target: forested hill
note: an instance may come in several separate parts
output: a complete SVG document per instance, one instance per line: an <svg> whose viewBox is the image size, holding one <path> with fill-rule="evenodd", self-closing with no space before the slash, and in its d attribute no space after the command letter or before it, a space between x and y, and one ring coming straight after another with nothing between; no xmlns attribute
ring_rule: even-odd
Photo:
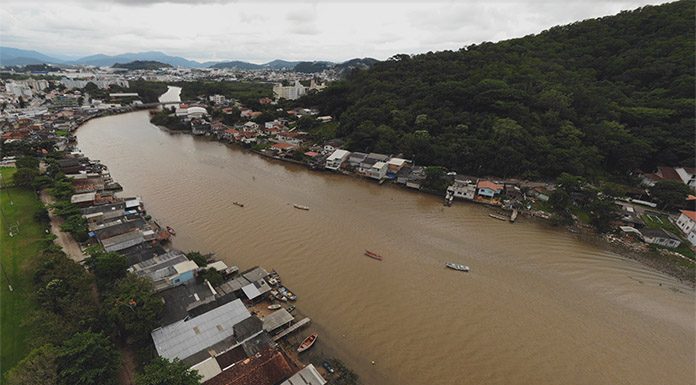
<svg viewBox="0 0 696 385"><path fill-rule="evenodd" d="M347 138L350 149L406 155L420 164L446 166L464 174L535 177L553 177L564 171L589 177L622 176L637 168L649 168L656 165L694 165L694 34L695 4L693 0L684 0L660 6L651 6L613 16L556 27L536 35L495 43L484 43L463 48L456 52L449 51L410 56L398 55L367 70L354 72L347 81L335 83L322 93L306 97L301 103L318 106L323 114L331 114L339 119L339 136Z"/></svg>

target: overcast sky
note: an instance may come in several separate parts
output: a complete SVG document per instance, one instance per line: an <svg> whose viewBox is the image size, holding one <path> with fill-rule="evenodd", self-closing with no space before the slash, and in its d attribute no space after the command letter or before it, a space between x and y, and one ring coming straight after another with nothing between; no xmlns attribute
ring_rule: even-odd
<svg viewBox="0 0 696 385"><path fill-rule="evenodd" d="M658 0L484 0L423 2L417 1L399 1L371 2L366 0L347 2L328 1L316 2L278 1L172 0L71 0L65 1L3 0L0 10L0 45L35 50L48 54L78 56L146 51L159 51L196 60L243 60L260 63L278 58L290 60L322 60L341 61L356 57L372 57L382 60L399 53L419 53L449 49L455 50L468 44L501 40L540 32L555 25L612 14L646 5L666 2Z"/></svg>

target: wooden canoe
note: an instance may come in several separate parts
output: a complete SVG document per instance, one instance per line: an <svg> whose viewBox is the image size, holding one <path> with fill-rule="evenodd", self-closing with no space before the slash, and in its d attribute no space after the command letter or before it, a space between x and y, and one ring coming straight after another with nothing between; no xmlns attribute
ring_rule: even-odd
<svg viewBox="0 0 696 385"><path fill-rule="evenodd" d="M383 260L383 257L380 255L375 253L368 250L365 250L365 255L371 258L381 261Z"/></svg>
<svg viewBox="0 0 696 385"><path fill-rule="evenodd" d="M312 347L319 335L315 333L307 337L300 345L297 349L297 352L303 352L307 350Z"/></svg>

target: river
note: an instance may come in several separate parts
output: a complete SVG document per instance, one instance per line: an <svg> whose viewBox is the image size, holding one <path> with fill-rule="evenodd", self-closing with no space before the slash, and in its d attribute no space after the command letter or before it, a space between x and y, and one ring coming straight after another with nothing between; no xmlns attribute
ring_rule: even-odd
<svg viewBox="0 0 696 385"><path fill-rule="evenodd" d="M243 269L256 265L276 269L299 298L298 305L320 331L320 340L359 374L366 385L553 384L693 384L695 376L695 309L693 289L668 276L576 239L572 234L521 219L515 225L489 218L484 207L459 202L444 208L440 198L356 178L308 171L304 168L267 159L220 143L183 134L170 134L148 123L148 113L144 111L92 120L77 131L79 146L87 156L107 164L113 177L124 186L123 196L140 195L151 215L178 230L174 247L215 253L218 258ZM447 260L469 265L473 271L464 274L444 268ZM376 250L386 258L382 263L363 256L364 249ZM311 206L310 211L293 210L292 203ZM243 208L232 205L233 200L246 204Z"/></svg>

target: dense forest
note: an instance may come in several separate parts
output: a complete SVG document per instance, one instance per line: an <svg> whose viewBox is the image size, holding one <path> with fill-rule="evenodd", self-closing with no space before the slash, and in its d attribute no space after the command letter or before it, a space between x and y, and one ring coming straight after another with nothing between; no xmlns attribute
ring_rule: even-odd
<svg viewBox="0 0 696 385"><path fill-rule="evenodd" d="M624 178L636 169L650 169L657 165L694 165L694 0L683 0L659 6L650 6L612 16L555 27L536 35L506 41L467 46L455 52L448 51L411 56L397 55L364 71L354 71L346 81L334 83L326 91L300 99L299 104L317 106L323 114L333 115L340 123L338 135L347 139L351 150L402 154L421 164L446 166L459 172L477 175L517 176L532 178L551 178L565 172L592 178Z"/></svg>
<svg viewBox="0 0 696 385"><path fill-rule="evenodd" d="M111 68L120 68L132 70L155 70L163 68L172 68L172 66L168 64L157 61L147 60L142 61L140 60L130 62L126 63L115 63Z"/></svg>

